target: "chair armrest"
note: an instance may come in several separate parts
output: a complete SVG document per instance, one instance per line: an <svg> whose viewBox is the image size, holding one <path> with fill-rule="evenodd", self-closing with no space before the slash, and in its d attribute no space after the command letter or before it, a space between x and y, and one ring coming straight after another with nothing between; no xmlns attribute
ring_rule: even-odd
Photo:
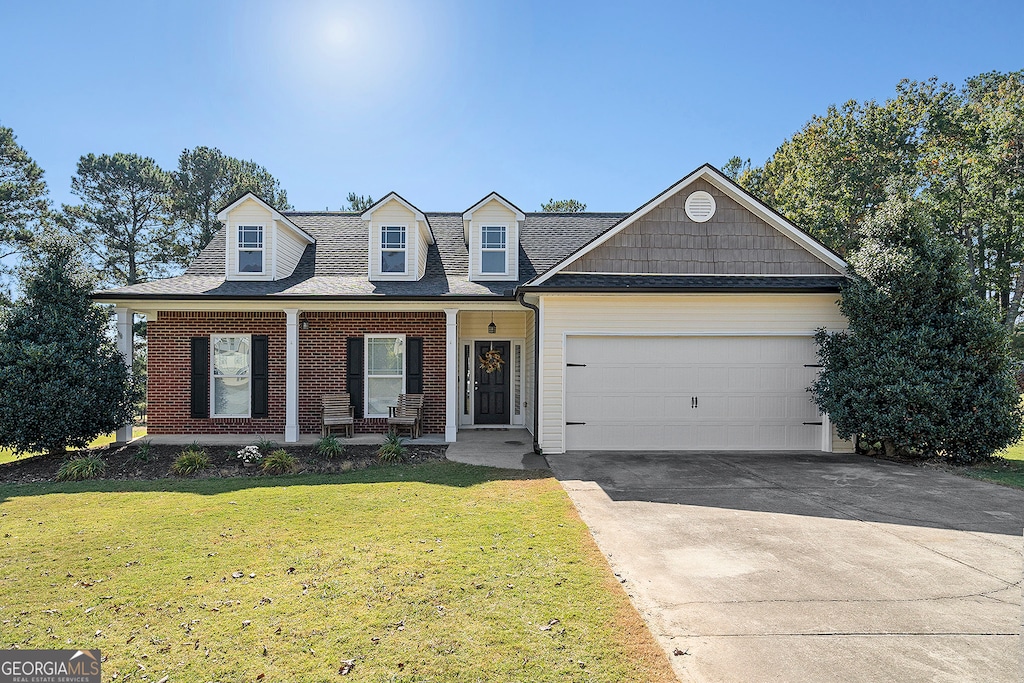
<svg viewBox="0 0 1024 683"><path fill-rule="evenodd" d="M397 406L389 406L389 418L394 417Z"/></svg>

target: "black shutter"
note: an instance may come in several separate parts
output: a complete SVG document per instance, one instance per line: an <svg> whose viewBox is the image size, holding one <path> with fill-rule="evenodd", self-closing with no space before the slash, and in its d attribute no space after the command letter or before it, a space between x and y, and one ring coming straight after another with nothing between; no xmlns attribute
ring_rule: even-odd
<svg viewBox="0 0 1024 683"><path fill-rule="evenodd" d="M209 403L210 391L209 373L210 367L210 341L208 337L194 337L190 339L191 361L191 382L190 386L191 402L191 418L202 419L210 417L210 407Z"/></svg>
<svg viewBox="0 0 1024 683"><path fill-rule="evenodd" d="M415 394L419 394L423 393L423 339L418 337L408 337L406 340L406 393Z"/></svg>
<svg viewBox="0 0 1024 683"><path fill-rule="evenodd" d="M363 374L364 364L363 357L364 345L362 337L349 337L347 341L347 387L354 410L354 417L363 418L363 405L364 389Z"/></svg>
<svg viewBox="0 0 1024 683"><path fill-rule="evenodd" d="M268 414L268 395L269 391L268 374L268 352L269 338L265 335L253 335L251 339L251 417L256 418L266 418Z"/></svg>

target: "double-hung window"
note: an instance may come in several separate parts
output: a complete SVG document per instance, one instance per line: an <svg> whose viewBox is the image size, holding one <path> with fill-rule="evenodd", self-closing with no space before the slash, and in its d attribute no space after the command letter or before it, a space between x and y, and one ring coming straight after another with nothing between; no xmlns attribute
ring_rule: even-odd
<svg viewBox="0 0 1024 683"><path fill-rule="evenodd" d="M238 230L238 273L264 273L264 256L263 225L239 225Z"/></svg>
<svg viewBox="0 0 1024 683"><path fill-rule="evenodd" d="M406 274L406 226L381 226L381 273Z"/></svg>
<svg viewBox="0 0 1024 683"><path fill-rule="evenodd" d="M507 270L506 245L506 226L481 226L481 272L488 274L506 274Z"/></svg>
<svg viewBox="0 0 1024 683"><path fill-rule="evenodd" d="M365 417L388 417L389 406L397 405L398 396L405 392L405 335L381 335L367 334L365 338L366 345L365 354L366 402Z"/></svg>
<svg viewBox="0 0 1024 683"><path fill-rule="evenodd" d="M251 339L249 335L215 336L211 338L212 356L212 417L249 417L251 402Z"/></svg>

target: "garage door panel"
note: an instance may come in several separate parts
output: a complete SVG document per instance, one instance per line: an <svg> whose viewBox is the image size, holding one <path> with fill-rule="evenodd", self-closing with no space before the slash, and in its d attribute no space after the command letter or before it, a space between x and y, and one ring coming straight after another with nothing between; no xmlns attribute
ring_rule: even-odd
<svg viewBox="0 0 1024 683"><path fill-rule="evenodd" d="M566 426L567 449L763 450L817 450L820 446L820 427L802 423L819 421L818 413L806 390L818 371L804 366L816 364L815 346L811 337L569 337L567 341L567 361L586 364L586 368L570 367L566 373L566 421L586 423Z"/></svg>

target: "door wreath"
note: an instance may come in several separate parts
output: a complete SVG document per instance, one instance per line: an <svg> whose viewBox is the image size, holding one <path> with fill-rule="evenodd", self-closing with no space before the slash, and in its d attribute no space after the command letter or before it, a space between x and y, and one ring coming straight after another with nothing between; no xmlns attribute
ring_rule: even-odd
<svg viewBox="0 0 1024 683"><path fill-rule="evenodd" d="M501 369L505 362L501 355L501 351L493 348L479 355L480 368L489 374Z"/></svg>

